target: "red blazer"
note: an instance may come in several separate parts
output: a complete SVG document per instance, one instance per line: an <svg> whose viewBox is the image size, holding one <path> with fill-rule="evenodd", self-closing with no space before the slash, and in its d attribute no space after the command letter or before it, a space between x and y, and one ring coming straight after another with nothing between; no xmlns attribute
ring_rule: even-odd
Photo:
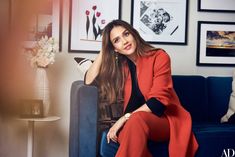
<svg viewBox="0 0 235 157"><path fill-rule="evenodd" d="M190 114L182 107L174 89L171 75L171 71L170 58L166 52L162 50L155 50L151 55L142 57L138 57L136 64L136 68L137 76L139 87L146 100L151 99L149 98L154 97L159 100L162 104L166 106L166 109L164 113L169 121L170 127L169 157L193 157L198 147L198 144L192 131L192 123ZM131 78L130 73L127 66L125 70L127 73L127 78L125 82L124 97L124 110L128 103L131 93Z"/></svg>

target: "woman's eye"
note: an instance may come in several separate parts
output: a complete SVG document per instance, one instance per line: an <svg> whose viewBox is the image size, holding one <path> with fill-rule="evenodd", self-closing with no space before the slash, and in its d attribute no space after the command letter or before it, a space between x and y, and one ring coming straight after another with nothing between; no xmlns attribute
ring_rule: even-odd
<svg viewBox="0 0 235 157"><path fill-rule="evenodd" d="M124 34L125 36L129 36L130 33L129 32L125 32Z"/></svg>
<svg viewBox="0 0 235 157"><path fill-rule="evenodd" d="M117 38L112 42L117 43L118 43L119 39L120 38Z"/></svg>

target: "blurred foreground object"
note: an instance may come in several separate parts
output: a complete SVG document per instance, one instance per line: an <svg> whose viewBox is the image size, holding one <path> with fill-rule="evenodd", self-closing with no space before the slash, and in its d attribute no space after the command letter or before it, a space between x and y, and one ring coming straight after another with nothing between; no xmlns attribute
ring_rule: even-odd
<svg viewBox="0 0 235 157"><path fill-rule="evenodd" d="M33 92L33 81L34 71L29 65L27 60L23 54L22 44L26 39L30 21L33 15L40 11L40 9L45 8L45 4L50 0L33 1L35 0L0 0L0 18L1 22L0 31L0 75L1 73L0 81L0 116L14 116L18 113L20 108L19 103L20 98L30 98Z"/></svg>
<svg viewBox="0 0 235 157"><path fill-rule="evenodd" d="M59 48L58 41L57 43L53 37L48 38L48 36L45 36L40 39L40 40L36 42L36 44L32 49L26 50L26 53L30 61L30 63L32 67L36 67L45 68L49 66L49 64L53 64L55 61L55 54L59 52Z"/></svg>

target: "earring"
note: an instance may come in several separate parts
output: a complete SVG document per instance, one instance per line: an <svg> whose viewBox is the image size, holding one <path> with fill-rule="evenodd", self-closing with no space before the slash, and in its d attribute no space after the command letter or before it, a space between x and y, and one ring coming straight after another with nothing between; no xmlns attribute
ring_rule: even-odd
<svg viewBox="0 0 235 157"><path fill-rule="evenodd" d="M117 66L118 64L118 53L116 51L115 56L115 60Z"/></svg>

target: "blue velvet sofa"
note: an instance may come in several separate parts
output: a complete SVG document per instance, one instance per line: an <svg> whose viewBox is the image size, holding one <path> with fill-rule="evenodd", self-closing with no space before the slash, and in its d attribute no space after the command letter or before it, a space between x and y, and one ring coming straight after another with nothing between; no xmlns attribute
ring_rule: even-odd
<svg viewBox="0 0 235 157"><path fill-rule="evenodd" d="M182 76L178 75L173 77L174 87L183 106L191 113L193 124L193 130L197 139L199 144L199 148L196 154L196 157L219 157L228 154L222 154L229 149L231 150L235 150L235 124L220 124L220 118L227 112L230 95L232 90L232 77L214 77L192 76ZM97 105L98 99L97 88L93 86L87 86L83 84L83 81L76 81L72 83L71 91L70 126L69 149L69 157L93 157L97 156L108 157L114 157L119 145L115 143L107 144L106 139L105 139L107 131L104 131L100 136L97 132ZM161 143L157 143L149 140L148 146L154 157L168 157L168 142Z"/></svg>

